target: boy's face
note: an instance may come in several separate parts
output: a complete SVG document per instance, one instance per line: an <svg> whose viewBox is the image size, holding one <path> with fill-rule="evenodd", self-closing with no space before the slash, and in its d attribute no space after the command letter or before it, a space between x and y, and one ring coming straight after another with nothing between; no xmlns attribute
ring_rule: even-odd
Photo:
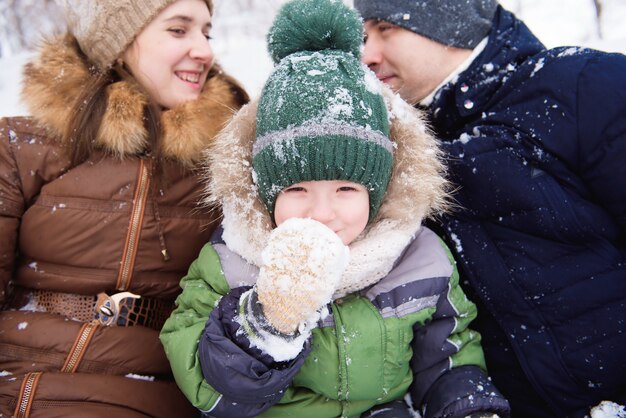
<svg viewBox="0 0 626 418"><path fill-rule="evenodd" d="M328 181L310 181L294 184L282 190L277 197L274 214L276 226L291 218L310 218L325 225L336 233L345 245L349 245L366 227L369 216L369 193L363 185L345 180L336 180Z"/></svg>

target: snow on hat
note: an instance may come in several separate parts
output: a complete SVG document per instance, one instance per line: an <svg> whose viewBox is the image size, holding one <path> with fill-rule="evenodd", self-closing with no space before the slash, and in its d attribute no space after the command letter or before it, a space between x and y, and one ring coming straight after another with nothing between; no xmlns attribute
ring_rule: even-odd
<svg viewBox="0 0 626 418"><path fill-rule="evenodd" d="M70 31L77 40L82 50L102 71L111 65L150 21L157 16L159 12L178 0L144 0L140 1L132 0L62 0L66 18ZM212 15L213 9L212 0L205 0Z"/></svg>
<svg viewBox="0 0 626 418"><path fill-rule="evenodd" d="M424 0L420 1L412 0L354 0L354 6L359 12L364 20L375 19L386 21L424 36L442 44L458 48L473 49L488 33L492 26L492 20L498 5L497 0Z"/></svg>
<svg viewBox="0 0 626 418"><path fill-rule="evenodd" d="M362 184L369 190L370 204L370 221L375 216L384 196L392 171L392 143L389 138L389 119L379 84L370 70L360 63L360 49L363 35L362 24L357 13L338 0L292 0L281 8L268 34L268 49L276 65L261 93L257 115L257 129L253 152L253 165L255 180L261 198L272 216L277 195L282 189L298 182L318 180L346 180Z"/></svg>

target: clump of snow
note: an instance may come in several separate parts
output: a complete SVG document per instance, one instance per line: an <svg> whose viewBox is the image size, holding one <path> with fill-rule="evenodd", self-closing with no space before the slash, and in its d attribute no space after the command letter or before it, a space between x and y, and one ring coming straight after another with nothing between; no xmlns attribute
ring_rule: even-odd
<svg viewBox="0 0 626 418"><path fill-rule="evenodd" d="M452 233L451 236L451 238L453 241L456 249L459 254L463 252L463 248L462 244L460 240L456 234Z"/></svg>
<svg viewBox="0 0 626 418"><path fill-rule="evenodd" d="M18 330L23 330L27 328L28 326L28 322L22 322L17 325Z"/></svg>
<svg viewBox="0 0 626 418"><path fill-rule="evenodd" d="M377 78L373 71L367 67L368 66L363 65L364 77L364 82L367 90L374 94L381 94L381 82Z"/></svg>
<svg viewBox="0 0 626 418"><path fill-rule="evenodd" d="M459 139L454 141L454 142L458 142L457 141L463 144L468 144L466 143L470 142L473 137L466 133L462 133L459 137Z"/></svg>
<svg viewBox="0 0 626 418"><path fill-rule="evenodd" d="M28 301L26 304L19 308L20 311L39 312L46 312L47 310L45 307L38 304L38 298L34 297L32 293L30 293L28 297Z"/></svg>
<svg viewBox="0 0 626 418"><path fill-rule="evenodd" d="M494 64L492 63L488 63L483 65L483 69L488 73L493 71L494 69Z"/></svg>
<svg viewBox="0 0 626 418"><path fill-rule="evenodd" d="M626 407L615 403L610 401L602 401L601 403L591 409L591 418L626 418Z"/></svg>
<svg viewBox="0 0 626 418"><path fill-rule="evenodd" d="M530 76L531 77L532 77L539 71L543 68L544 64L544 58L541 58L535 65L534 69Z"/></svg>
<svg viewBox="0 0 626 418"><path fill-rule="evenodd" d="M139 380L149 381L151 382L155 380L155 378L154 376L150 376L140 375L132 373L130 373L124 376L127 378Z"/></svg>
<svg viewBox="0 0 626 418"><path fill-rule="evenodd" d="M406 403L408 405L414 405L410 392L407 392L403 399ZM409 408L409 412L412 414L413 418L422 418L422 416L419 412L414 410L411 408Z"/></svg>
<svg viewBox="0 0 626 418"><path fill-rule="evenodd" d="M286 58L294 65L297 64L301 62L305 62L311 60L313 57L313 55L290 55ZM319 53L316 55L320 55Z"/></svg>
<svg viewBox="0 0 626 418"><path fill-rule="evenodd" d="M558 54L558 57L562 57L575 55L578 53L579 53L585 49L578 47L569 47Z"/></svg>
<svg viewBox="0 0 626 418"><path fill-rule="evenodd" d="M270 356L276 361L281 362L290 360L294 358L300 353L314 326L317 321L307 321L302 323L298 330L298 334L292 339L288 341L284 338L261 329L257 330L258 334L254 335L246 334L251 346L257 348ZM246 318L235 317L235 321L242 325L246 322ZM245 333L245 327L241 326L237 332L240 335ZM242 295L242 299L247 298L252 289Z"/></svg>
<svg viewBox="0 0 626 418"><path fill-rule="evenodd" d="M352 96L346 88L340 87L335 89L333 96L326 99L329 101L328 112L331 113L327 116L333 119L342 115L348 117L352 116L353 110Z"/></svg>
<svg viewBox="0 0 626 418"><path fill-rule="evenodd" d="M390 108L389 116L391 119L395 118L399 120L406 120L410 118L409 112L411 108L402 99L399 94L393 94L393 95L389 104ZM416 129L422 129L422 133L424 130L424 126L420 124L420 126Z"/></svg>

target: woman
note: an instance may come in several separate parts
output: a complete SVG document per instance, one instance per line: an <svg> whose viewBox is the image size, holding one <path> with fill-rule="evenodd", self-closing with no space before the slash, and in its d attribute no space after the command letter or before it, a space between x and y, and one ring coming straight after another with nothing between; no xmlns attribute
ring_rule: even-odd
<svg viewBox="0 0 626 418"><path fill-rule="evenodd" d="M181 277L217 224L219 213L200 210L195 206L201 190L194 164L233 112L249 100L241 87L214 64L210 43L212 0L147 0L139 7L130 0L100 0L97 5L79 0L67 0L65 6L70 33L44 42L39 57L25 67L23 96L34 116L0 119L0 302L4 307L0 315L0 416L91 417L180 417L197 415L173 383L169 366L158 339L159 329L171 311Z"/></svg>

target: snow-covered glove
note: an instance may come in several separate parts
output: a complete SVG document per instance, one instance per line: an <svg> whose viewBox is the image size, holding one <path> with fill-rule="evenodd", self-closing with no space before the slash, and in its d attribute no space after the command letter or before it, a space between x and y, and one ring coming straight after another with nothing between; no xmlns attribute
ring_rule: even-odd
<svg viewBox="0 0 626 418"><path fill-rule="evenodd" d="M263 262L256 285L257 298L261 305L264 316L272 326L281 333L289 335L297 331L300 325L315 319L318 312L331 301L332 296L349 261L349 249L334 232L324 225L311 219L293 218L287 220L272 231L268 244L262 255Z"/></svg>

